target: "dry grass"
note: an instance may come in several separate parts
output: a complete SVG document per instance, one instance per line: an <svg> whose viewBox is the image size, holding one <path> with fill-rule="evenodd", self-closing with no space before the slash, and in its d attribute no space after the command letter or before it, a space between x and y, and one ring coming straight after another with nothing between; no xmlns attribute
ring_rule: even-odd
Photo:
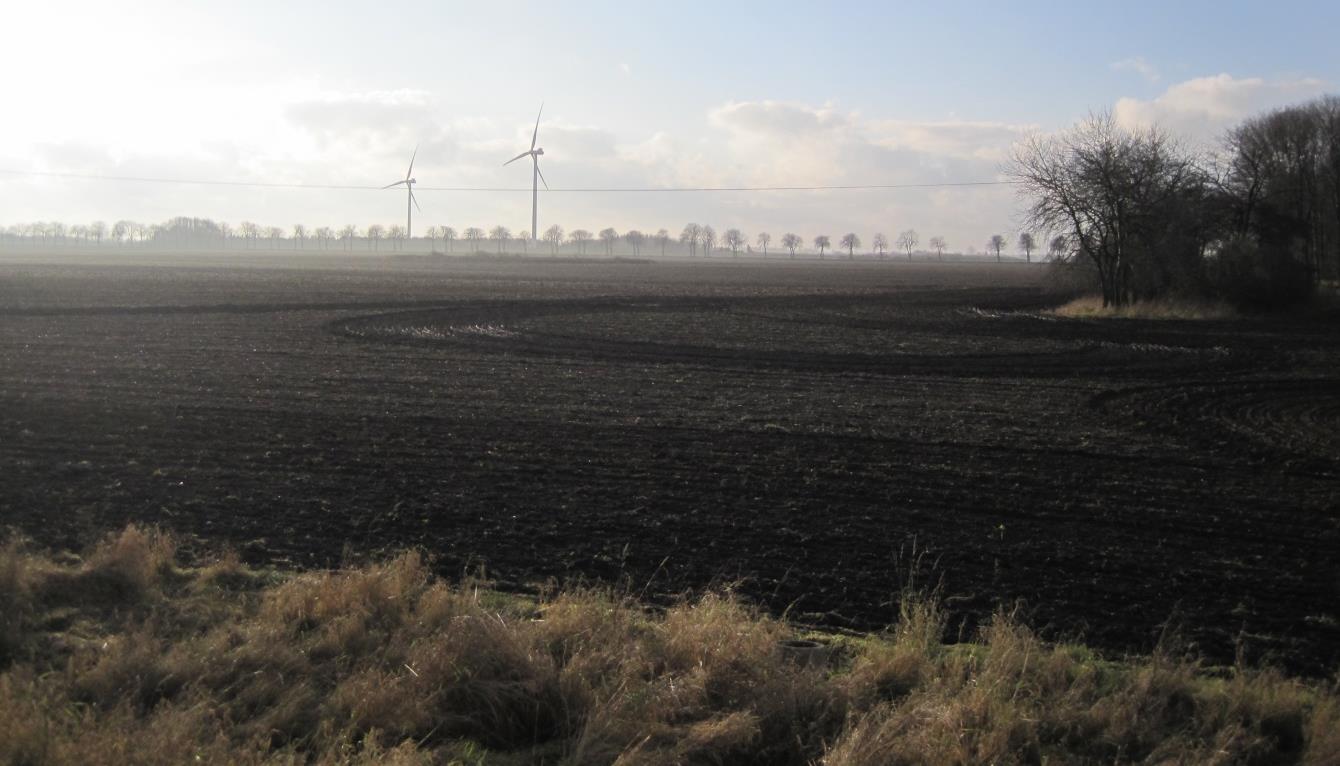
<svg viewBox="0 0 1340 766"><path fill-rule="evenodd" d="M1168 299L1141 302L1121 307L1103 307L1101 297L1091 295L1078 298L1052 310L1055 315L1070 318L1108 318L1162 320L1220 320L1237 318L1238 312L1226 303L1187 299Z"/></svg>
<svg viewBox="0 0 1340 766"><path fill-rule="evenodd" d="M903 597L899 620L885 635L838 641L832 663L799 667L778 649L796 629L755 612L728 594L711 594L656 614L607 589L568 590L534 602L502 596L474 583L448 586L413 551L386 562L337 572L290 575L256 573L227 553L203 567L180 568L170 535L131 527L81 557L62 560L29 552L20 541L0 549L0 764L137 763L775 764L1164 763L1340 763L1340 698L1334 689L1247 667L1211 673L1170 651L1123 662L1103 661L1082 647L1046 644L1009 615L998 615L972 644L946 646L946 617L934 600Z"/></svg>

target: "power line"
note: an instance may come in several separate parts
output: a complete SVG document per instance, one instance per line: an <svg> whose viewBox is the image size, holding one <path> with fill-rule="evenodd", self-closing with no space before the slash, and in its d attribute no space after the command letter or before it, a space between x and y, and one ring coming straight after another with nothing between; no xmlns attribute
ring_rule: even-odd
<svg viewBox="0 0 1340 766"><path fill-rule="evenodd" d="M932 182L926 183L826 185L656 187L584 187L550 188L545 191L556 193L688 193L745 192L867 191L911 189L989 187L1013 185L1015 181L991 181ZM379 186L332 184L289 183L131 176L0 169L2 175L113 182L288 189L379 191L384 189ZM530 187L452 186L416 186L416 190L433 192L508 193L530 192Z"/></svg>

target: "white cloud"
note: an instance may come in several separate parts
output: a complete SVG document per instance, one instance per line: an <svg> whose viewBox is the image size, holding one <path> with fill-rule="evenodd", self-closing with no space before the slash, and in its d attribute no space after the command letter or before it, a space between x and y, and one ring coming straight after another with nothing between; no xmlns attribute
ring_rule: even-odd
<svg viewBox="0 0 1340 766"><path fill-rule="evenodd" d="M1176 134L1198 141L1213 140L1227 128L1246 117L1270 109L1306 100L1323 94L1327 84L1318 79L1306 78L1269 81L1262 78L1235 78L1227 74L1220 75L1197 78L1172 85L1151 101L1125 97L1116 102L1113 113L1119 124L1128 127L1143 127L1156 123Z"/></svg>
<svg viewBox="0 0 1340 766"><path fill-rule="evenodd" d="M1137 73L1149 82L1157 82L1162 78L1156 67L1142 57L1136 56L1113 62L1108 66L1114 71L1131 71Z"/></svg>

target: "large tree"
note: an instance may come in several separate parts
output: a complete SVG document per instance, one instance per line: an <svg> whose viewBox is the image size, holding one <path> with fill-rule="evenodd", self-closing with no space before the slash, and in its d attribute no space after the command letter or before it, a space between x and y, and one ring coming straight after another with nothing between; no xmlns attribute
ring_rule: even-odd
<svg viewBox="0 0 1340 766"><path fill-rule="evenodd" d="M880 259L882 260L889 245L888 238L882 233L876 233L873 238L872 246Z"/></svg>
<svg viewBox="0 0 1340 766"><path fill-rule="evenodd" d="M619 236L616 230L610 226L601 230L598 235L601 241L604 246L606 255L612 257L615 244Z"/></svg>
<svg viewBox="0 0 1340 766"><path fill-rule="evenodd" d="M1036 243L1033 234L1028 232L1021 232L1018 238L1018 249L1024 251L1026 256L1026 262L1031 263L1031 253L1036 247Z"/></svg>
<svg viewBox="0 0 1340 766"><path fill-rule="evenodd" d="M782 236L781 242L782 246L788 250L790 258L794 259L796 251L803 243L803 239L799 235L792 233L787 233Z"/></svg>
<svg viewBox="0 0 1340 766"><path fill-rule="evenodd" d="M563 228L557 224L553 224L545 232L543 236L544 241L549 244L551 251L551 256L557 255L557 251L563 240L564 232Z"/></svg>
<svg viewBox="0 0 1340 766"><path fill-rule="evenodd" d="M633 229L626 232L623 236L625 242L629 245L633 252L634 256L640 255L640 249L645 239L645 235L639 230Z"/></svg>
<svg viewBox="0 0 1340 766"><path fill-rule="evenodd" d="M704 258L709 256L716 242L716 231L709 225L702 225L700 233L700 240L702 244Z"/></svg>
<svg viewBox="0 0 1340 766"><path fill-rule="evenodd" d="M733 228L729 228L723 235L723 241L726 246L730 248L733 257L738 257L738 250L747 241L745 236L739 229Z"/></svg>
<svg viewBox="0 0 1340 766"><path fill-rule="evenodd" d="M821 259L823 259L826 249L831 246L831 241L829 235L817 235L813 241L815 247L819 250Z"/></svg>
<svg viewBox="0 0 1340 766"><path fill-rule="evenodd" d="M912 261L912 254L919 241L919 237L916 231L911 228L900 233L897 242L898 247L905 252L909 261Z"/></svg>
<svg viewBox="0 0 1340 766"><path fill-rule="evenodd" d="M477 255L480 251L480 242L484 239L485 233L482 228L476 227L469 227L464 230L463 235L464 239L470 243L471 251Z"/></svg>
<svg viewBox="0 0 1340 766"><path fill-rule="evenodd" d="M495 241L498 254L503 254L506 246L511 237L511 230L504 226L499 225L491 229L489 235L490 239Z"/></svg>
<svg viewBox="0 0 1340 766"><path fill-rule="evenodd" d="M679 242L688 246L690 252L690 256L693 257L697 255L697 247L701 237L702 227L698 224L694 223L690 223L685 225L679 237Z"/></svg>
<svg viewBox="0 0 1340 766"><path fill-rule="evenodd" d="M1069 252L1069 247L1068 238L1064 235L1056 235L1050 240L1048 248L1048 258L1052 260L1064 260L1067 256Z"/></svg>
<svg viewBox="0 0 1340 766"><path fill-rule="evenodd" d="M1000 263L1003 248L1006 246L1006 239L1003 235L995 234L990 237L987 243L987 249L994 252L996 256L996 260Z"/></svg>
<svg viewBox="0 0 1340 766"><path fill-rule="evenodd" d="M756 240L760 248L762 249L764 258L766 259L768 255L768 247L771 241L771 235L766 232L760 232L757 236Z"/></svg>
<svg viewBox="0 0 1340 766"><path fill-rule="evenodd" d="M861 239L854 233L848 233L843 235L840 241L840 246L847 248L849 252L849 260L854 258L854 248L861 246Z"/></svg>
<svg viewBox="0 0 1340 766"><path fill-rule="evenodd" d="M1122 306L1156 291L1178 264L1200 261L1207 243L1197 219L1198 200L1204 196L1205 177L1190 156L1159 128L1136 131L1123 128L1108 114L1091 116L1076 126L1051 136L1035 135L1014 148L1010 174L1028 203L1026 222L1034 229L1066 233L1080 255L1091 260L1097 271L1104 306Z"/></svg>
<svg viewBox="0 0 1340 766"><path fill-rule="evenodd" d="M584 256L587 243L590 242L593 237L590 231L582 229L577 229L569 233L569 241L578 246L580 254Z"/></svg>
<svg viewBox="0 0 1340 766"><path fill-rule="evenodd" d="M930 248L936 251L937 256L937 260L943 260L943 251L947 248L947 244L945 238L937 235L930 238L928 242Z"/></svg>

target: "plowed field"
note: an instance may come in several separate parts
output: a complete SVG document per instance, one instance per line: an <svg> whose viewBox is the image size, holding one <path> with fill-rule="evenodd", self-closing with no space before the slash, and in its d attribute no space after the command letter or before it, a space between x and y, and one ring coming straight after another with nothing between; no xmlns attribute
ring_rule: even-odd
<svg viewBox="0 0 1340 766"><path fill-rule="evenodd" d="M500 582L524 588L554 577L621 581L651 599L726 581L773 609L829 626L871 630L891 621L902 584L939 584L965 626L1016 600L1051 637L1077 637L1114 651L1148 651L1171 616L1211 659L1230 660L1238 648L1306 672L1332 672L1340 661L1340 333L1334 320L1137 321L1056 319L1041 269L1016 265L584 263L520 260L318 258L135 266L88 258L86 264L0 264L0 521L50 545L74 546L132 520L164 525L211 545L227 541L251 559L325 567L346 555L423 545L449 574L483 565Z"/></svg>

